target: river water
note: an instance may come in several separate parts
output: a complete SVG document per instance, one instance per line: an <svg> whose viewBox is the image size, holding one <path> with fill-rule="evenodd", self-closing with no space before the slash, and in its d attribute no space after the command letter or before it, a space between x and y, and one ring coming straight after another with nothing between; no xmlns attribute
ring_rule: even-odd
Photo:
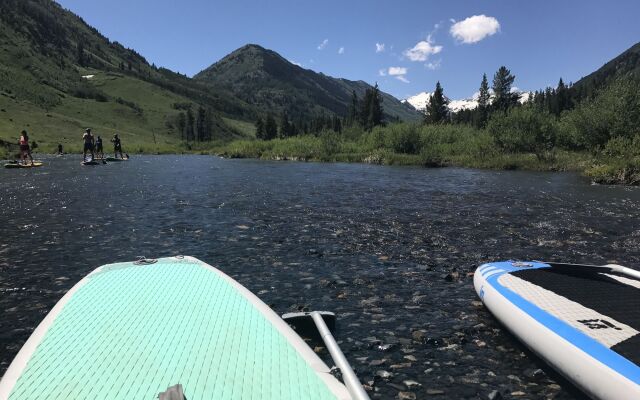
<svg viewBox="0 0 640 400"><path fill-rule="evenodd" d="M42 169L0 171L0 376L37 324L68 289L93 269L105 263L133 260L138 256L157 257L182 254L195 256L223 270L258 295L278 313L307 309L331 310L339 315L337 338L361 380L372 386L372 398L541 398L576 399L582 396L508 334L476 300L471 274L482 262L504 259L536 259L594 263L613 262L636 266L640 264L640 191L636 188L595 186L574 174L385 167L357 164L326 164L227 160L206 156L139 156L130 161L93 167L81 166L78 157L50 158Z"/></svg>

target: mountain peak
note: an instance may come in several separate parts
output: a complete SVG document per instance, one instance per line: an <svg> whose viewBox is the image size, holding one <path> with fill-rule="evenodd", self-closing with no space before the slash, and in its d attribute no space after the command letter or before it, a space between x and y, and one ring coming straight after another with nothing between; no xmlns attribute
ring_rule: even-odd
<svg viewBox="0 0 640 400"><path fill-rule="evenodd" d="M261 110L275 112L285 111L291 115L297 117L332 114L346 116L353 91L361 98L370 85L362 81L357 82L331 77L321 73L299 67L286 59L276 52L254 44L248 44L241 47L201 72L195 75L194 79L211 86L229 90L246 103L256 106ZM393 119L418 119L418 114L409 107L402 104L389 94L383 93L386 114Z"/></svg>

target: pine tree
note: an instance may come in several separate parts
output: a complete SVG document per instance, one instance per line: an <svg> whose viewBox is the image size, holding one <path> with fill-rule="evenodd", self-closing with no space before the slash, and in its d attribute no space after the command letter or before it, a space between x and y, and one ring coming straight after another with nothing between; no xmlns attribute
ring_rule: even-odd
<svg viewBox="0 0 640 400"><path fill-rule="evenodd" d="M258 118L255 124L256 132L256 136L257 138L262 140L266 140L266 135L265 124L262 118Z"/></svg>
<svg viewBox="0 0 640 400"><path fill-rule="evenodd" d="M271 114L268 114L266 118L265 125L265 139L267 140L271 140L276 138L278 133L278 128L275 120Z"/></svg>
<svg viewBox="0 0 640 400"><path fill-rule="evenodd" d="M383 110L382 105L383 100L380 93L377 83L374 87L366 90L365 95L360 105L361 106L360 113L360 122L364 129L370 132L375 126L382 125Z"/></svg>
<svg viewBox="0 0 640 400"><path fill-rule="evenodd" d="M430 98L425 111L425 122L434 124L446 122L448 118L448 107L447 109L448 102L443 93L443 89L439 81L438 81L434 92Z"/></svg>
<svg viewBox="0 0 640 400"><path fill-rule="evenodd" d="M86 58L84 52L84 46L82 42L79 42L77 46L77 60L79 65L82 66L86 66Z"/></svg>
<svg viewBox="0 0 640 400"><path fill-rule="evenodd" d="M206 141L210 141L213 139L214 123L214 111L210 108L209 107L206 111L205 118L205 135L204 140Z"/></svg>
<svg viewBox="0 0 640 400"><path fill-rule="evenodd" d="M177 128L180 133L181 137L181 140L185 140L186 119L186 116L184 112L180 112L178 115L177 122Z"/></svg>
<svg viewBox="0 0 640 400"><path fill-rule="evenodd" d="M280 137L282 138L286 138L292 136L293 136L291 126L288 115L286 111L283 111L280 121Z"/></svg>
<svg viewBox="0 0 640 400"><path fill-rule="evenodd" d="M349 106L348 115L348 121L349 125L352 125L358 121L359 101L358 97L355 91L353 89L351 101Z"/></svg>
<svg viewBox="0 0 640 400"><path fill-rule="evenodd" d="M486 74L483 74L483 76L480 87L479 92L477 113L478 113L478 125L481 129L485 127L488 119L488 115L491 97L490 95L488 82Z"/></svg>
<svg viewBox="0 0 640 400"><path fill-rule="evenodd" d="M190 106L187 110L186 117L186 122L185 137L187 142L193 140L194 138L194 116L191 108Z"/></svg>
<svg viewBox="0 0 640 400"><path fill-rule="evenodd" d="M200 105L197 112L196 123L196 130L197 134L196 136L196 140L201 142L206 140L207 135L206 116L206 110Z"/></svg>
<svg viewBox="0 0 640 400"><path fill-rule="evenodd" d="M568 110L572 108L572 103L568 87L563 82L562 78L560 78L556 91L557 100L558 108L558 117L562 111Z"/></svg>
<svg viewBox="0 0 640 400"><path fill-rule="evenodd" d="M332 119L332 129L334 132L341 133L342 131L342 126L340 118L336 115L334 115Z"/></svg>
<svg viewBox="0 0 640 400"><path fill-rule="evenodd" d="M372 127L373 126L383 125L383 109L382 105L383 99L380 92L378 84L376 82L374 87L372 91L371 106L370 115Z"/></svg>
<svg viewBox="0 0 640 400"><path fill-rule="evenodd" d="M515 76L504 66L501 66L494 76L493 83L493 87L495 98L493 105L498 110L505 111L517 104L520 97L518 93L512 93L512 86L515 80Z"/></svg>

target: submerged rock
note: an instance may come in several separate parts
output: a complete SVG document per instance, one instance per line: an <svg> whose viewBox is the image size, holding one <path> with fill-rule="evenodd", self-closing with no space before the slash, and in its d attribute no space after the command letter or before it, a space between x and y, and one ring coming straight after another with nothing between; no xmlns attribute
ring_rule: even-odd
<svg viewBox="0 0 640 400"><path fill-rule="evenodd" d="M398 393L397 398L400 400L416 400L417 398L416 394L412 392L406 392L402 391Z"/></svg>

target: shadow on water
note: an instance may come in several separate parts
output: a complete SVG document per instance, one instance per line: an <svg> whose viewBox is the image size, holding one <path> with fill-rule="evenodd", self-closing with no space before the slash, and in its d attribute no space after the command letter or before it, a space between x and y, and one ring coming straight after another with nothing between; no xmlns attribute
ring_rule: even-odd
<svg viewBox="0 0 640 400"><path fill-rule="evenodd" d="M0 375L38 323L70 287L95 268L105 263L132 260L139 256L157 257L190 254L222 269L259 296L279 314L307 309L331 310L337 313L341 345L362 380L376 386L375 398L394 398L400 391L413 392L417 397L484 398L496 390L504 397L574 399L581 396L517 343L476 300L471 273L483 262L504 259L546 259L594 263L610 261L637 266L640 259L640 228L635 224L640 206L640 191L634 188L593 186L573 174L480 171L460 169L393 168L354 164L277 163L246 160L225 160L204 156L139 156L128 162L88 167L80 166L78 157L48 159L45 167L35 170L0 170L0 311Z"/></svg>

